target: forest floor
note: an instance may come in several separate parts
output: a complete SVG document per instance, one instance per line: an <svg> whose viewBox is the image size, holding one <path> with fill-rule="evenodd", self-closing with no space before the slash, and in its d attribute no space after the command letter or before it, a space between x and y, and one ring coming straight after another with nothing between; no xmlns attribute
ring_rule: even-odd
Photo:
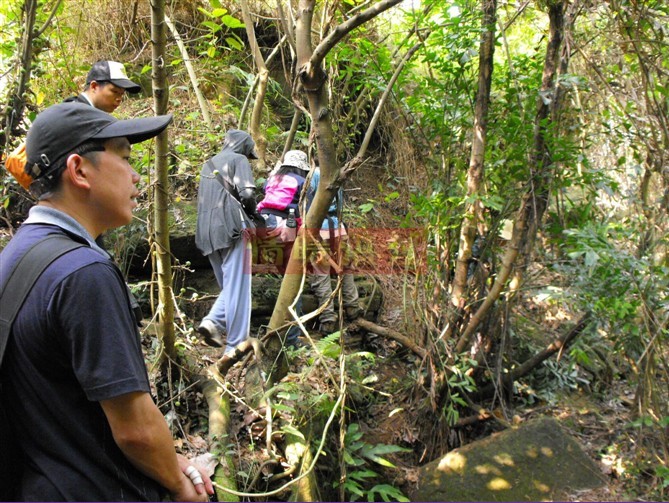
<svg viewBox="0 0 669 503"><path fill-rule="evenodd" d="M358 423L366 444L402 446L408 450L384 455L396 468L369 466L387 483L409 495L417 488L419 467L452 448L474 441L504 428L493 416L498 416L515 425L540 416L551 416L557 419L568 434L574 437L586 453L599 467L608 480L607 486L600 489L570 495L569 501L648 501L653 499L649 488L652 478L631 461L638 459L643 446L632 427L634 389L626 379L613 379L597 390L584 386L547 387L552 391L544 394L530 388L542 385L530 379L520 386L511 403L495 408L492 418L451 431L448 437L437 441L443 445L429 445L425 432L434 428L433 419L419 412L421 400L417 380L422 363L418 357L395 341L381 336L347 330L345 336L344 351L349 355L370 353L374 357L350 358L349 365L359 365L358 383L349 382L347 404L349 421ZM263 439L264 424L241 403L232 401L231 455L239 472L240 490L251 492L269 490L273 485L260 483L254 472L269 458ZM168 387L163 383L162 391L158 390L164 411L167 403L179 425L174 434L180 438L176 446L190 457L207 451L207 406L201 393L186 382ZM290 372L283 382L287 392L301 393L303 397L332 393L331 376L324 367L314 364L314 350L307 348L292 354ZM400 300L386 297L385 306L376 322L383 326L406 330ZM206 346L195 338L186 336L186 349L192 360L199 362L203 370L220 356L220 351ZM321 458L316 466L317 476L324 487L332 485L331 473L339 473L336 442L325 445L330 455ZM226 377L240 397L243 393L243 368L238 363ZM325 500L337 500L337 493L331 486L323 489ZM535 305L535 316L545 316ZM337 362L332 360L332 371L337 372ZM330 436L337 440L338 434L331 431ZM252 480L256 486L244 485ZM291 409L289 399L284 407ZM275 500L282 500L282 495L277 495Z"/></svg>

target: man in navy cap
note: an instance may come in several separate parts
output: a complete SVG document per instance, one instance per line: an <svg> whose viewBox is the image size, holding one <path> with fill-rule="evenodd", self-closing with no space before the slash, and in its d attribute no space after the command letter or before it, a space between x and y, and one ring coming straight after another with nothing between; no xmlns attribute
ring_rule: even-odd
<svg viewBox="0 0 669 503"><path fill-rule="evenodd" d="M121 103L124 95L126 91L132 94L139 93L142 87L128 79L123 64L115 61L98 61L91 68L87 76L84 92L74 97L67 98L64 102L78 102L90 105L106 112L111 113L115 111Z"/></svg>
<svg viewBox="0 0 669 503"><path fill-rule="evenodd" d="M161 501L168 492L173 501L207 501L213 489L210 479L175 452L172 435L152 397L135 317L123 276L106 252L97 246L95 240L102 232L128 224L137 205L139 176L129 162L131 145L159 135L172 120L172 115L126 120L119 120L91 106L75 103L53 105L38 115L26 136L27 171L33 178L30 191L40 200L0 256L0 292L19 259L38 242L55 235L84 245L54 259L37 280L13 322L0 371L2 407L24 458L21 476L12 481L17 490L16 501ZM18 461L3 459L2 471Z"/></svg>

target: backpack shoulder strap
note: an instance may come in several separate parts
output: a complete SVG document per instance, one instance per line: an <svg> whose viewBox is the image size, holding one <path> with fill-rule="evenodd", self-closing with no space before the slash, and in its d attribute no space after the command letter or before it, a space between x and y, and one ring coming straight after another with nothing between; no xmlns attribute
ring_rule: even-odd
<svg viewBox="0 0 669 503"><path fill-rule="evenodd" d="M206 162L206 164L214 177L215 177L232 196L232 197L238 201L240 201L240 197L237 188L219 173L213 173L216 171L215 166L211 159Z"/></svg>
<svg viewBox="0 0 669 503"><path fill-rule="evenodd" d="M0 286L0 366L2 362L13 323L29 292L37 280L48 266L58 258L68 252L86 245L75 241L63 235L52 235L34 244L19 260L9 274L6 283Z"/></svg>

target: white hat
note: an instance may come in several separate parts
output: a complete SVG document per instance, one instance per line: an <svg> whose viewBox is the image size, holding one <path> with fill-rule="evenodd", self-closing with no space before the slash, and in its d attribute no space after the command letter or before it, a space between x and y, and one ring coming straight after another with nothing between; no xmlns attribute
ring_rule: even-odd
<svg viewBox="0 0 669 503"><path fill-rule="evenodd" d="M289 150L285 155L281 166L292 166L304 171L309 171L310 167L308 162L308 158L306 153L302 151L298 150Z"/></svg>

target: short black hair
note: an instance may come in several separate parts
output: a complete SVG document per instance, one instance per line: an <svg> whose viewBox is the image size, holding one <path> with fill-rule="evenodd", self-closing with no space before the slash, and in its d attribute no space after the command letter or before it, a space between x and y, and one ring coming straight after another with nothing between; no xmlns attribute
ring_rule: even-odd
<svg viewBox="0 0 669 503"><path fill-rule="evenodd" d="M99 87L104 87L109 84L111 84L111 81L107 81L103 80L97 81L98 80L94 81L101 86ZM85 84L84 91L86 91L91 88L90 87L92 81Z"/></svg>
<svg viewBox="0 0 669 503"><path fill-rule="evenodd" d="M30 186L30 193L35 197L39 198L45 194L54 191L59 187L62 173L66 166L67 160L71 155L76 154L82 156L88 155L93 163L97 163L97 153L101 152L105 150L104 144L107 140L94 139L86 141L72 150L56 163L45 175L41 176L32 182ZM28 168L28 164L26 164L25 170L29 175Z"/></svg>

